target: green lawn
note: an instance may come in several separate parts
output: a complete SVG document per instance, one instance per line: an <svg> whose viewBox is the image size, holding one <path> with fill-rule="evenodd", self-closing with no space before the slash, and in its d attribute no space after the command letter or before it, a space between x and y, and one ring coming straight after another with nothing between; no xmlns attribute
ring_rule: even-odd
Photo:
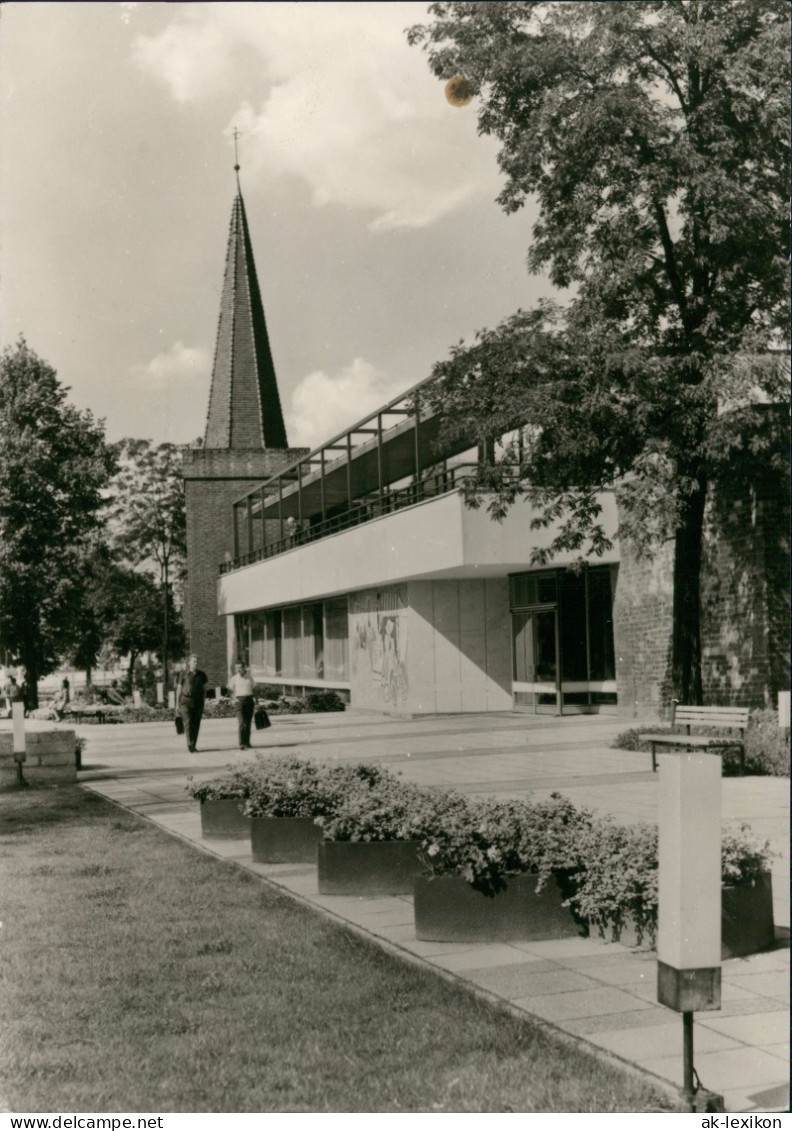
<svg viewBox="0 0 792 1131"><path fill-rule="evenodd" d="M0 796L0 889L3 893L0 971L0 1009L5 1029L0 1058L0 1104L14 1112L635 1112L673 1110L647 1084L585 1053L569 1047L430 974L398 960L268 888L248 873L210 857L90 793L72 787Z"/></svg>

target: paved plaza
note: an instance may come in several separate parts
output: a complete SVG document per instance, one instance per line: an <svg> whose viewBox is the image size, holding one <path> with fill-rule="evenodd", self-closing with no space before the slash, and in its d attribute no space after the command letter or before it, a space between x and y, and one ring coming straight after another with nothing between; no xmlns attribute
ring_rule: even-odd
<svg viewBox="0 0 792 1131"><path fill-rule="evenodd" d="M77 728L88 741L80 780L85 786L136 812L208 852L235 863L410 960L429 964L445 977L459 978L479 991L676 1086L682 1083L682 1026L680 1016L656 1004L655 953L594 938L500 945L471 945L422 942L415 939L411 897L351 898L318 895L315 866L254 864L244 841L201 841L198 805L187 798L184 787L188 775L208 776L252 756L237 749L235 720L204 720L196 754L189 754L169 723ZM613 737L628 724L615 718L580 716L561 719L508 714L400 719L351 711L341 714L275 717L271 730L254 735L258 748L347 761L375 760L421 785L451 786L467 793L507 797L543 797L557 789L575 802L628 822L657 820L657 775L651 772L649 754L609 749ZM767 1112L787 1109L789 1062L789 782L783 779L751 778L723 780L723 822L749 824L756 833L769 838L777 852L773 875L777 946L773 951L724 962L722 1010L695 1015L695 1066L703 1086L724 1095L727 1112Z"/></svg>

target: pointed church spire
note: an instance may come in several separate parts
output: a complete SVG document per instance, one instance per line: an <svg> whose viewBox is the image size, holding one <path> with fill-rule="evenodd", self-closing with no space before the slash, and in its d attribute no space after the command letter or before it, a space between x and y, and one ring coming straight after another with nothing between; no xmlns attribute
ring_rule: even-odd
<svg viewBox="0 0 792 1131"><path fill-rule="evenodd" d="M276 378L242 195L238 185L238 159L236 160L237 194L233 203L205 437L205 448L216 449L288 448Z"/></svg>

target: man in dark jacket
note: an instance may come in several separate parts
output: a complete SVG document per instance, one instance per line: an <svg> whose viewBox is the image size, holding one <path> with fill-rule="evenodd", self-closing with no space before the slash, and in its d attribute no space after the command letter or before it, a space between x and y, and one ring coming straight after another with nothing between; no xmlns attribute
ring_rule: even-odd
<svg viewBox="0 0 792 1131"><path fill-rule="evenodd" d="M183 720L188 750L193 753L196 749L197 739L204 706L206 684L208 680L206 674L198 668L198 656L192 653L188 660L188 668L183 674L178 684L176 698L177 712Z"/></svg>

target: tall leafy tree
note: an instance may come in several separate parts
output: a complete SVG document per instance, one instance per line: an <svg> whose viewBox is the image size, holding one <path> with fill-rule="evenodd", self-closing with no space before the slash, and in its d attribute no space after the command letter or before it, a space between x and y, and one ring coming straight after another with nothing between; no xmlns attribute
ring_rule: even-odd
<svg viewBox="0 0 792 1131"><path fill-rule="evenodd" d="M55 668L58 656L74 642L84 578L80 565L86 544L100 521L104 490L116 465L112 450L105 443L103 426L87 411L81 411L67 402L67 390L59 381L55 371L20 338L16 346L5 349L0 360L0 645L24 664L34 705L38 678Z"/></svg>
<svg viewBox="0 0 792 1131"><path fill-rule="evenodd" d="M117 553L105 540L97 539L84 558L82 564L84 579L77 613L80 630L66 656L73 665L86 671L87 683L102 654L128 657L130 681L134 671L136 658L143 652L160 652L162 644L163 597L157 582L147 573L135 570L117 559ZM173 659L183 654L184 636L179 617L173 603L173 595L169 592L169 658Z"/></svg>
<svg viewBox="0 0 792 1131"><path fill-rule="evenodd" d="M617 0L605 2L432 3L433 22L409 30L410 42L422 44L438 78L460 77L456 92L478 95L478 131L500 139L499 164L506 180L498 202L509 213L532 199L539 205L527 265L566 291L564 303L517 313L435 367L434 405L444 411L447 432L487 440L512 432L499 457L482 467L473 501L494 490L493 514L498 517L524 492L540 507L539 523L561 523L551 551L605 547L595 494L615 483L620 495L621 535L646 553L667 539L674 543L672 685L678 699L701 701L700 580L706 499L740 459L758 475L778 475L786 448L781 417L767 407L788 397L788 375L767 349L786 337L789 311L789 10L785 0Z"/></svg>
<svg viewBox="0 0 792 1131"><path fill-rule="evenodd" d="M159 580L162 620L161 649L166 687L168 683L168 668L174 639L183 640L181 624L174 629L173 585L181 582L186 564L186 524L183 481L181 473L183 447L169 443L154 445L150 440L124 439L117 447L120 468L113 481L113 534L116 547L135 566L154 569Z"/></svg>

